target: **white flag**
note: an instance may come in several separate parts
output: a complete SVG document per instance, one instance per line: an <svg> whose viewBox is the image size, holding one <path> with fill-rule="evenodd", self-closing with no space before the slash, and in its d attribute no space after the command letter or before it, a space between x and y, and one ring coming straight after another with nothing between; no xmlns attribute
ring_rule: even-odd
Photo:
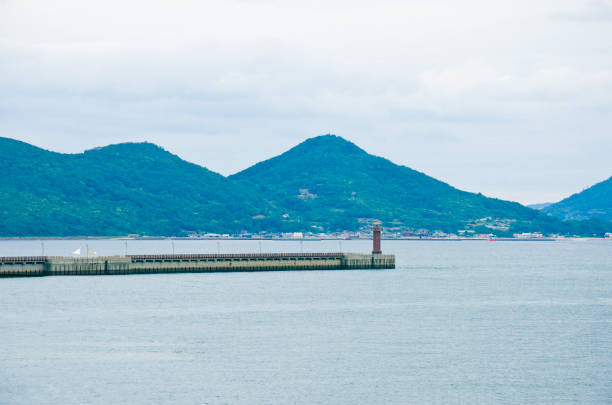
<svg viewBox="0 0 612 405"><path fill-rule="evenodd" d="M79 247L79 248L72 252L72 254L77 255L81 255L81 247Z"/></svg>

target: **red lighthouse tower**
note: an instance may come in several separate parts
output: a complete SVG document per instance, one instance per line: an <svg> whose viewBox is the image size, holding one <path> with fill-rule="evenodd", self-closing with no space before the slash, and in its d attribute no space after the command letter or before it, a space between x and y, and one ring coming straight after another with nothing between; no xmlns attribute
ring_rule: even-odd
<svg viewBox="0 0 612 405"><path fill-rule="evenodd" d="M375 254L380 254L382 253L381 248L381 238L382 226L381 222L377 221L375 222L374 222L372 227L373 233L373 249L372 253Z"/></svg>

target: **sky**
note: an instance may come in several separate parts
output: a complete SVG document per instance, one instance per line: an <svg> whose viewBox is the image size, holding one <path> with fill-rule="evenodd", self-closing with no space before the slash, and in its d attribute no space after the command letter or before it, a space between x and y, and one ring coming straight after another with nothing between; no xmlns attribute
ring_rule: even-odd
<svg viewBox="0 0 612 405"><path fill-rule="evenodd" d="M612 176L612 0L498 1L277 1L273 0L163 1L0 0L0 136L18 139L53 151L73 153L108 144L132 141L151 141L184 158L227 176L280 153L310 137L330 133L344 137L371 153L423 172L463 190L528 204L559 200Z"/></svg>

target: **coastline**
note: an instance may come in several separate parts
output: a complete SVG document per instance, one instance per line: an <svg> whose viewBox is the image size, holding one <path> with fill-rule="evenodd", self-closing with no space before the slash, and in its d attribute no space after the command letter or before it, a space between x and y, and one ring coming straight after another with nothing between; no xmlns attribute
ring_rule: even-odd
<svg viewBox="0 0 612 405"><path fill-rule="evenodd" d="M0 237L0 241L37 240L119 240L123 241L136 240L188 240L219 241L235 240L246 241L272 241L315 242L328 240L335 241L362 240L364 241L371 240L371 237L357 238L321 237L323 238L284 238L264 237L252 238L230 237L220 237L216 238L204 237L191 237L157 236L121 237L113 236L33 236L11 237ZM528 238L511 238L497 237L494 241L527 241L531 242L544 241L574 241L605 240L612 241L612 238L596 237L556 237ZM391 238L382 236L381 240L406 241L449 241L453 242L464 241L488 241L491 239L476 237L472 238L458 237L454 238L418 237L409 237Z"/></svg>

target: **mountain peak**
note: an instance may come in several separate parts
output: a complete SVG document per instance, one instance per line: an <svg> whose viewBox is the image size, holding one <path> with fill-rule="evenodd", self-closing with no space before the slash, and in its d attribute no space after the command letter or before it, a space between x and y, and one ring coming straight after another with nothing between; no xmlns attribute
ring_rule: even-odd
<svg viewBox="0 0 612 405"><path fill-rule="evenodd" d="M0 137L0 157L8 159L20 156L37 156L41 154L51 155L56 153L38 147L19 140L14 139L5 137Z"/></svg>
<svg viewBox="0 0 612 405"><path fill-rule="evenodd" d="M85 151L85 153L98 152L134 152L141 151L139 152L150 151L164 151L163 148L153 143L147 142L125 142L123 143L113 144L105 146L97 147L90 149Z"/></svg>
<svg viewBox="0 0 612 405"><path fill-rule="evenodd" d="M121 159L147 160L166 161L172 161L176 162L180 160L179 157L167 151L163 148L153 143L147 142L128 142L115 144L102 147L98 147L87 150L83 153L83 156L97 156Z"/></svg>
<svg viewBox="0 0 612 405"><path fill-rule="evenodd" d="M299 151L300 153L309 152L336 153L347 154L366 154L366 152L353 143L339 136L332 134L327 134L308 139L291 149L289 152L294 151Z"/></svg>
<svg viewBox="0 0 612 405"><path fill-rule="evenodd" d="M561 201L544 208L543 211L547 213L561 218L565 220L580 220L592 218L597 218L609 221L612 220L612 176L606 180L600 182L592 186Z"/></svg>

